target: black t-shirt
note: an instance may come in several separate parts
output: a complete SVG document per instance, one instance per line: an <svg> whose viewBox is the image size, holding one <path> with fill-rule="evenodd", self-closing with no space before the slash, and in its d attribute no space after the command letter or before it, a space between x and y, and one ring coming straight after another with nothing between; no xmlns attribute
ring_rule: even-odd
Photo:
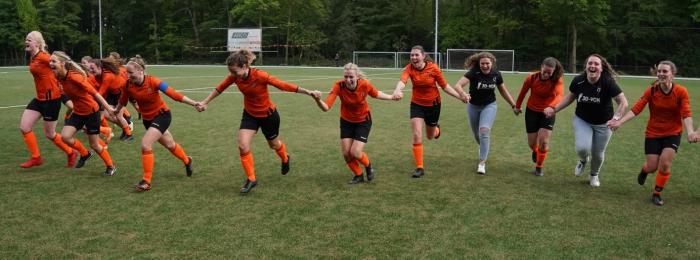
<svg viewBox="0 0 700 260"><path fill-rule="evenodd" d="M591 124L598 125L605 123L612 118L614 113L613 109L612 98L618 96L622 91L613 78L603 76L594 84L590 84L587 79L586 75L579 75L574 78L570 84L569 91L576 96L577 104L575 113L578 117Z"/></svg>
<svg viewBox="0 0 700 260"><path fill-rule="evenodd" d="M489 74L485 74L480 70L473 71L471 68L464 76L466 78L470 80L469 92L471 99L470 103L474 105L484 106L495 101L495 89L503 83L503 79L500 72L494 69L493 68Z"/></svg>

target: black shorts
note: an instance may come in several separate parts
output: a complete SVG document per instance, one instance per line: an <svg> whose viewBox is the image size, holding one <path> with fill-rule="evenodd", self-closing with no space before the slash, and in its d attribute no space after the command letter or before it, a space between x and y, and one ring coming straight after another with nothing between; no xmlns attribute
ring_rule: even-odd
<svg viewBox="0 0 700 260"><path fill-rule="evenodd" d="M60 112L61 104L61 98L57 99L45 101L41 101L35 98L30 101L30 102L25 109L31 110L39 112L42 116L44 121L57 121Z"/></svg>
<svg viewBox="0 0 700 260"><path fill-rule="evenodd" d="M72 126L79 130L85 126L88 135L93 135L100 134L100 112L95 112L88 115L78 115L74 113L70 115L65 124L66 125Z"/></svg>
<svg viewBox="0 0 700 260"><path fill-rule="evenodd" d="M279 134L280 118L279 114L276 109L266 117L262 118L258 118L251 115L244 110L243 113L239 129L247 129L257 131L260 127L264 135L267 140L272 140L278 137Z"/></svg>
<svg viewBox="0 0 700 260"><path fill-rule="evenodd" d="M120 98L120 95L118 94L106 94L105 99L108 104L112 106L116 107Z"/></svg>
<svg viewBox="0 0 700 260"><path fill-rule="evenodd" d="M526 132L529 133L535 133L539 131L539 129L545 129L552 130L555 123L555 117L547 118L543 112L537 112L530 109L526 108L525 114Z"/></svg>
<svg viewBox="0 0 700 260"><path fill-rule="evenodd" d="M67 104L68 101L70 101L70 98L64 94L62 94L60 98L60 100L64 105Z"/></svg>
<svg viewBox="0 0 700 260"><path fill-rule="evenodd" d="M165 133L165 132L169 127L171 123L172 118L171 117L171 112L169 111L164 111L151 120L142 120L142 122L146 130L147 130L152 127L158 129L161 133Z"/></svg>
<svg viewBox="0 0 700 260"><path fill-rule="evenodd" d="M663 149L668 148L672 148L676 153L680 145L681 139L681 135L676 136L672 136L656 138L645 138L645 154L652 154L661 155Z"/></svg>
<svg viewBox="0 0 700 260"><path fill-rule="evenodd" d="M367 121L355 123L347 121L341 118L340 121L340 138L342 139L349 138L366 143L368 142L368 137L371 129L372 123L371 119L365 120Z"/></svg>
<svg viewBox="0 0 700 260"><path fill-rule="evenodd" d="M427 126L434 127L438 126L438 122L440 115L441 105L442 104L438 103L432 106L424 106L416 104L411 101L410 110L410 118L423 118Z"/></svg>

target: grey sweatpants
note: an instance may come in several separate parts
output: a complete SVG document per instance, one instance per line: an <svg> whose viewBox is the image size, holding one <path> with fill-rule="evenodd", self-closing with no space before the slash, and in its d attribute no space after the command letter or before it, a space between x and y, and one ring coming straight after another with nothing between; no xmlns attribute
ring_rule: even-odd
<svg viewBox="0 0 700 260"><path fill-rule="evenodd" d="M612 132L605 124L597 125L590 124L587 122L574 115L573 121L573 125L575 137L575 148L580 160L586 162L589 155L591 159L590 168L590 175L595 176L599 174L603 164L605 155L605 151L611 138Z"/></svg>
<svg viewBox="0 0 700 260"><path fill-rule="evenodd" d="M497 109L496 101L483 106L468 104L467 107L467 112L470 125L475 139L480 146L479 153L479 157L480 161L486 161L488 156L490 143L490 131L495 120ZM485 130L479 130L483 128Z"/></svg>

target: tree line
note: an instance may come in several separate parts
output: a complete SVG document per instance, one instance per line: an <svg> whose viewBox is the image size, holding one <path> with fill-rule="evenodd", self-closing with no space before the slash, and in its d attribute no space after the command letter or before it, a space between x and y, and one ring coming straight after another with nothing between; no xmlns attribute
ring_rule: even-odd
<svg viewBox="0 0 700 260"><path fill-rule="evenodd" d="M102 22L104 54L114 50L125 56L140 54L151 63L221 63L225 57L226 31L215 28L263 27L263 47L262 64L317 65L330 65L335 54L339 52L343 60L349 60L353 50L374 51L408 51L412 45L421 45L432 51L434 44L435 0L148 0L102 0ZM661 60L670 59L678 65L682 76L700 76L700 49L695 46L700 40L700 0L468 0L444 0L439 2L439 49L444 52L448 48L512 49L516 52L516 70L530 70L536 68L540 60L547 56L559 57L569 72L581 70L583 61L589 53L601 53L623 73L646 74L651 66ZM51 50L63 50L75 57L99 56L98 0L0 0L0 65L24 65L28 59L24 51L24 38L29 31L38 30L43 33Z"/></svg>

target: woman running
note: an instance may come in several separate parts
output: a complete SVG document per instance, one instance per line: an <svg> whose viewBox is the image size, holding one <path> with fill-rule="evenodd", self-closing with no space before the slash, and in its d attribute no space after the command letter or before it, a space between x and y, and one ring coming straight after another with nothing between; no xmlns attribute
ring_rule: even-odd
<svg viewBox="0 0 700 260"><path fill-rule="evenodd" d="M689 141L693 142L694 132L688 93L685 87L674 82L677 69L674 63L670 61L661 61L656 68L657 80L649 86L628 113L618 120L609 120L608 125L613 131L642 112L644 108L648 103L650 116L645 133L645 148L646 160L638 176L637 180L640 185L644 185L648 174L657 171L655 186L652 196L652 202L656 205L661 206L665 203L661 197L661 193L670 176L670 167L679 148L684 125L686 130Z"/></svg>
<svg viewBox="0 0 700 260"><path fill-rule="evenodd" d="M527 77L524 82L516 102L516 115L521 113L521 106L526 94L531 90L526 107L525 119L528 144L532 152L532 161L536 164L534 174L537 176L544 176L543 164L548 152L548 145L553 129L555 123L554 108L561 100L563 96L563 67L557 59L552 57L547 57L541 64L540 71L532 74Z"/></svg>
<svg viewBox="0 0 700 260"><path fill-rule="evenodd" d="M190 177L193 173L192 164L192 158L186 154L183 148L176 142L168 129L171 122L171 114L170 110L160 96L159 90L174 100L196 107L197 103L189 98L179 93L165 83L155 77L145 73L146 65L144 60L138 55L135 57L130 59L126 66L129 79L125 89L122 93L116 106L115 111L120 111L127 103L128 99L134 99L139 105L142 110L143 122L146 132L142 138L141 147L142 151L143 179L135 185L136 192L146 191L150 190L154 165L153 145L156 141L165 147L176 157L182 161L185 166L186 176Z"/></svg>
<svg viewBox="0 0 700 260"><path fill-rule="evenodd" d="M40 118L44 120L43 128L45 136L67 155L67 162L66 167L74 167L77 155L69 146L64 143L60 134L56 133L56 126L60 111L62 99L62 91L59 87L56 77L50 66L50 55L47 53L45 41L41 33L37 31L32 31L26 36L25 43L25 50L31 57L29 70L34 79L36 93L36 97L32 99L25 109L21 117L20 128L25 143L31 154L31 158L19 166L23 168L29 168L40 165L43 163L37 141L32 129L33 126ZM64 99L64 103L69 101Z"/></svg>
<svg viewBox="0 0 700 260"><path fill-rule="evenodd" d="M439 138L441 134L439 123L438 124L441 108L441 97L436 85L440 86L445 92L452 96L465 102L462 96L449 85L445 80L439 66L433 63L424 50L422 46L417 45L412 48L410 54L410 64L406 65L393 93L393 97L398 100L404 96L402 91L405 87L409 77L413 83L410 110L411 127L413 132L413 151L416 167L412 177L419 178L425 174L423 159L423 146L422 133L424 124L426 131L426 138L429 140Z"/></svg>
<svg viewBox="0 0 700 260"><path fill-rule="evenodd" d="M111 115L115 112L108 105L104 99L87 80L87 75L80 65L71 60L69 56L60 51L55 51L51 56L50 61L50 65L63 89L64 93L73 101L74 105L73 112L66 122L62 130L62 140L80 153L80 158L74 168L82 168L87 160L93 155L74 137L77 131L85 126L91 148L103 159L106 169L102 176L114 176L116 169L109 153L105 147L101 145L99 137L100 117L98 101Z"/></svg>
<svg viewBox="0 0 700 260"><path fill-rule="evenodd" d="M598 54L592 54L586 60L585 71L573 79L569 88L569 92L555 108L555 113L567 107L575 100L577 102L573 124L575 139L575 149L580 159L575 168L575 176L581 176L590 156L591 165L589 183L592 187L600 187L599 174L603 164L605 152L612 134L607 125L609 120L619 120L621 116L628 107L627 99L615 80L616 73L606 59ZM617 112L613 111L612 99L618 104Z"/></svg>
<svg viewBox="0 0 700 260"><path fill-rule="evenodd" d="M259 69L250 66L256 57L250 50L242 49L231 54L226 61L230 75L225 78L208 97L203 100L199 106L198 111L204 111L209 103L231 85L235 83L244 97L244 108L238 135L238 146L242 165L247 178L239 193L246 194L258 184L255 173L253 156L251 152L250 143L260 127L270 147L275 150L281 161L281 175L286 175L290 169L289 156L286 151L285 144L280 140L279 133L280 117L275 105L270 99L267 86L271 85L283 91L294 92L311 96L311 92L305 89L280 80Z"/></svg>
<svg viewBox="0 0 700 260"><path fill-rule="evenodd" d="M335 82L331 91L325 101L321 101L321 92L317 91L312 92L320 109L325 112L329 111L338 97L341 100L340 121L341 152L348 167L350 168L354 175L349 184L356 184L364 182L364 178L360 165L361 163L365 168L366 177L368 182L373 180L374 176L374 171L366 153L362 151L368 139L372 124L370 109L366 99L368 95L374 98L385 100L392 100L394 97L377 90L365 77L364 73L354 63L349 63L344 66L344 80L339 80Z"/></svg>
<svg viewBox="0 0 700 260"><path fill-rule="evenodd" d="M106 99L108 104L113 108L116 107L127 80L127 75L122 75L120 72L120 66L119 62L110 57L103 59L94 59L89 62L91 72L95 77L96 82L99 84L99 93ZM103 114L107 120L116 124L122 128L122 135L119 140L128 141L133 140L132 132L133 126L130 116L125 107L118 113L122 115L118 117L111 117L106 114Z"/></svg>
<svg viewBox="0 0 700 260"><path fill-rule="evenodd" d="M455 89L470 103L467 106L468 118L473 135L479 146L479 162L477 168L477 173L482 175L486 174L486 163L490 147L490 131L495 120L497 110L497 106L495 94L495 89L498 89L501 96L506 100L517 116L518 113L515 107L515 102L505 86L501 73L495 68L496 64L496 59L494 55L488 52L479 52L468 57L465 66L468 71L461 77L455 85ZM469 93L464 93L463 89L465 85L469 85Z"/></svg>

